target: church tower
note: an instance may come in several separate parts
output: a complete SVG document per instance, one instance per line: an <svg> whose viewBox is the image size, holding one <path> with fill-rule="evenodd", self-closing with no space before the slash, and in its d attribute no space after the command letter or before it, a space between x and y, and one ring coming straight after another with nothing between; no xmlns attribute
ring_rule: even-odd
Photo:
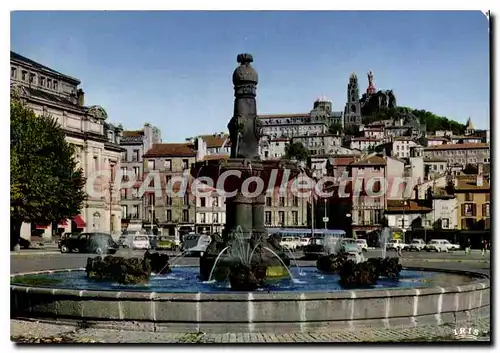
<svg viewBox="0 0 500 353"><path fill-rule="evenodd" d="M466 126L465 135L470 135L474 134L475 130L473 125L472 122L471 118L469 117L467 121Z"/></svg>
<svg viewBox="0 0 500 353"><path fill-rule="evenodd" d="M358 79L355 73L350 74L349 82L347 88L347 100L345 109L344 114L344 126L351 125L361 125L361 115L359 90Z"/></svg>

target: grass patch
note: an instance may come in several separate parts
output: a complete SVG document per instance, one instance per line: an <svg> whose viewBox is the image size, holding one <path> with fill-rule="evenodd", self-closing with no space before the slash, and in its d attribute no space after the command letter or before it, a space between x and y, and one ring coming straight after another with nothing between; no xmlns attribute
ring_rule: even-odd
<svg viewBox="0 0 500 353"><path fill-rule="evenodd" d="M62 279L45 276L39 275L25 275L23 276L18 276L11 279L11 284L28 285L38 286L49 285L54 285L59 283L62 282Z"/></svg>

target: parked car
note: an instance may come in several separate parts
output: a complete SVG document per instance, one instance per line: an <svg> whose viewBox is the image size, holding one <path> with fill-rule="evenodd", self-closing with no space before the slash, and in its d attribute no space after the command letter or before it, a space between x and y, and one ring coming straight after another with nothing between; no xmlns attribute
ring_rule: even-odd
<svg viewBox="0 0 500 353"><path fill-rule="evenodd" d="M164 235L158 236L158 240L156 245L156 249L169 250L177 250L177 247L174 236Z"/></svg>
<svg viewBox="0 0 500 353"><path fill-rule="evenodd" d="M119 237L118 242L118 246L124 248L129 248L131 247L132 239L131 241L132 235L124 234L123 234Z"/></svg>
<svg viewBox="0 0 500 353"><path fill-rule="evenodd" d="M189 233L183 237L183 241L181 250L189 254L197 255L201 257L204 253L209 245L211 241L211 237L209 235L203 234Z"/></svg>
<svg viewBox="0 0 500 353"><path fill-rule="evenodd" d="M282 237L280 243L281 246L291 251L295 251L299 246L300 248L300 238L296 237Z"/></svg>
<svg viewBox="0 0 500 353"><path fill-rule="evenodd" d="M408 248L409 251L419 251L426 250L426 245L423 239L413 239Z"/></svg>
<svg viewBox="0 0 500 353"><path fill-rule="evenodd" d="M446 252L452 251L461 249L459 248L461 247L457 244L453 244L448 241L449 240L443 239L435 239L430 241L429 241L426 247L427 251Z"/></svg>
<svg viewBox="0 0 500 353"><path fill-rule="evenodd" d="M299 243L300 243L299 249L300 248L302 250L309 244L310 238L308 237L300 237Z"/></svg>
<svg viewBox="0 0 500 353"><path fill-rule="evenodd" d="M26 249L30 248L31 246L31 242L28 240L24 238L20 237L20 241L19 244L21 248Z"/></svg>
<svg viewBox="0 0 500 353"><path fill-rule="evenodd" d="M366 239L356 239L356 242L360 248L362 252L367 252L368 248L368 245Z"/></svg>
<svg viewBox="0 0 500 353"><path fill-rule="evenodd" d="M132 245L132 249L137 250L147 250L151 248L149 237L145 234L137 234L133 236Z"/></svg>
<svg viewBox="0 0 500 353"><path fill-rule="evenodd" d="M402 250L407 250L409 249L409 245L403 242L403 241L399 239L395 239L389 241L386 246L386 250L396 250L399 248Z"/></svg>
<svg viewBox="0 0 500 353"><path fill-rule="evenodd" d="M310 238L309 243L304 249L304 257L308 259L316 259L325 253L324 246L324 238L322 237L314 237Z"/></svg>
<svg viewBox="0 0 500 353"><path fill-rule="evenodd" d="M60 242L60 250L62 253L75 252L87 253L106 254L115 254L118 248L118 244L114 242L110 234L95 232L93 233L74 233L64 238Z"/></svg>
<svg viewBox="0 0 500 353"><path fill-rule="evenodd" d="M356 240L351 238L343 238L345 239L341 239L340 248L340 250L345 252L349 254L360 254L362 251L360 247L358 245Z"/></svg>

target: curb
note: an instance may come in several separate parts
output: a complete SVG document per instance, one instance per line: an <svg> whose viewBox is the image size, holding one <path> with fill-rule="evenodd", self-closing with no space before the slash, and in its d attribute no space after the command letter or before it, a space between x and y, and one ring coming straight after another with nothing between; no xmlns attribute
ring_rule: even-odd
<svg viewBox="0 0 500 353"><path fill-rule="evenodd" d="M61 252L59 251L29 251L25 252L21 251L22 252L11 252L10 255L13 256L27 256L46 255L50 255L61 254Z"/></svg>
<svg viewBox="0 0 500 353"><path fill-rule="evenodd" d="M410 261L429 262L433 262L437 263L444 262L452 262L477 263L490 263L490 260L485 260L475 259L477 260L469 259L435 259L415 258L403 258L400 260L405 261Z"/></svg>

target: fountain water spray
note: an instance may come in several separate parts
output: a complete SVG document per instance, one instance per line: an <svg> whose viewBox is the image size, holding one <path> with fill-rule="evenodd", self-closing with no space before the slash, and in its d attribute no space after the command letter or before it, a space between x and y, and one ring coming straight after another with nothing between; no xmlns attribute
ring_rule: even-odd
<svg viewBox="0 0 500 353"><path fill-rule="evenodd" d="M387 244L389 240L391 237L391 233L389 227L384 227L380 233L379 237L379 241L381 248L381 257L384 258L386 257L386 250Z"/></svg>

